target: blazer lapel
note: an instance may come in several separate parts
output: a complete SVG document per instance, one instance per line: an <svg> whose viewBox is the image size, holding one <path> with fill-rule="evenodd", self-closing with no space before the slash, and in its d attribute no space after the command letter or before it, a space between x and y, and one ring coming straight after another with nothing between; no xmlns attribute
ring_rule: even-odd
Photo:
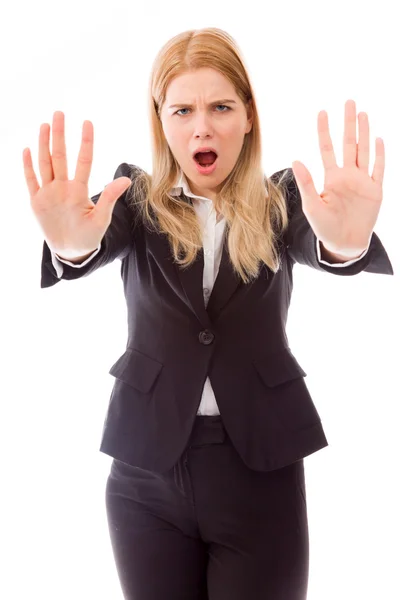
<svg viewBox="0 0 400 600"><path fill-rule="evenodd" d="M193 310L205 328L212 328L212 322L216 320L224 307L229 301L241 281L239 276L235 274L234 270L230 263L230 259L226 242L224 239L220 267L218 273L207 307L205 307L203 291L204 250L201 247L195 261L190 267L183 269L175 263L184 291ZM182 192L180 196L182 200L187 202L192 203L191 199Z"/></svg>
<svg viewBox="0 0 400 600"><path fill-rule="evenodd" d="M208 304L207 311L212 321L216 320L223 309L227 304L238 287L241 281L240 277L235 272L231 264L226 241L224 239L220 266Z"/></svg>

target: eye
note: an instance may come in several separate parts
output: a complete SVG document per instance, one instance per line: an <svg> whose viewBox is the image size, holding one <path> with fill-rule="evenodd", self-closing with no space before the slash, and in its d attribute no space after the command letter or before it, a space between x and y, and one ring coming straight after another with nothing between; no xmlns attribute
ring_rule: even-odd
<svg viewBox="0 0 400 600"><path fill-rule="evenodd" d="M216 107L221 106L228 109L228 111L231 110L231 107L224 105L215 105L218 106ZM225 111L217 111L220 112L227 112Z"/></svg>
<svg viewBox="0 0 400 600"><path fill-rule="evenodd" d="M224 105L220 104L222 105L216 105L216 107L223 107L227 109L228 109L228 111L232 110L231 107ZM187 108L182 108L175 112L174 114L178 114L180 111L185 110L190 110ZM226 111L216 111L219 112L228 112ZM182 115L177 115L180 116L186 116L186 114Z"/></svg>

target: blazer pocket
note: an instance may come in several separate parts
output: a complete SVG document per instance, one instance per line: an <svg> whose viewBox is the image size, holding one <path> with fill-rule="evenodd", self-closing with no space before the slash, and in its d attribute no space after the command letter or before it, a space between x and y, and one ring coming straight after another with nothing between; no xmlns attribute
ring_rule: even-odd
<svg viewBox="0 0 400 600"><path fill-rule="evenodd" d="M302 368L288 348L279 351L270 355L264 359L253 359L253 364L267 387L274 387L293 379L306 376L307 374Z"/></svg>
<svg viewBox="0 0 400 600"><path fill-rule="evenodd" d="M144 393L149 393L163 366L163 364L133 348L128 348L122 356L116 361L109 371L111 375Z"/></svg>
<svg viewBox="0 0 400 600"><path fill-rule="evenodd" d="M307 375L289 349L285 348L263 359L253 359L253 363L265 387L265 401L279 420L284 428L296 432L313 427L322 422L303 378Z"/></svg>

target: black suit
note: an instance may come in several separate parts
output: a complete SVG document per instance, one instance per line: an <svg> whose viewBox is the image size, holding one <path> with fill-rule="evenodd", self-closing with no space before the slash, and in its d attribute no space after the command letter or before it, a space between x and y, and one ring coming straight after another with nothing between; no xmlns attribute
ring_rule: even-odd
<svg viewBox="0 0 400 600"><path fill-rule="evenodd" d="M321 264L316 254L316 238L302 210L300 195L292 173L287 182L290 225L281 243L282 265L276 274L264 266L256 280L247 285L243 284L230 267L227 250L224 246L220 269L206 309L202 291L203 251L189 269L183 271L173 262L166 237L147 230L127 206L125 193L116 203L111 224L102 240L100 253L89 263L79 270L65 264L62 279L69 280L88 275L119 257L128 311L128 332L127 349L111 368L110 373L116 378L104 427L100 451L132 465L161 472L170 468L183 453L192 430L206 377L210 378L224 425L234 445L246 464L253 469L267 471L283 467L328 445L320 419L304 380L306 374L290 350L285 328L292 289L292 270L295 262L337 275L350 276L363 271L393 275L392 265L378 236L374 232L367 256L354 264L340 269ZM41 287L50 287L59 281L51 261L49 247L44 242ZM133 165L122 163L113 177L130 176ZM100 193L91 198L96 203ZM191 201L182 194L181 201Z"/></svg>
<svg viewBox="0 0 400 600"><path fill-rule="evenodd" d="M80 269L65 264L62 279L77 279L119 257L128 310L128 348L109 371L116 377L101 441L101 451L114 457L106 488L107 515L114 556L125 599L139 600L306 600L309 559L307 510L303 458L328 445L320 419L304 381L305 373L290 350L285 329L292 288L292 269L295 261L337 275L354 275L362 271L394 274L386 252L374 232L367 255L353 264L338 269L318 262L315 236L302 211L298 190L292 172L287 183L290 225L280 244L282 263L277 274L263 266L257 279L246 286L235 276L224 248L219 272L206 309L203 294L203 250L194 265L182 272L172 260L166 237L148 231L127 207L126 192L115 204L112 221L102 241L99 253ZM220 416L197 416L197 411L208 375L220 410ZM58 281L46 242L43 251L41 287L49 287ZM131 174L131 166L123 162L113 177ZM182 202L191 200L182 193Z"/></svg>

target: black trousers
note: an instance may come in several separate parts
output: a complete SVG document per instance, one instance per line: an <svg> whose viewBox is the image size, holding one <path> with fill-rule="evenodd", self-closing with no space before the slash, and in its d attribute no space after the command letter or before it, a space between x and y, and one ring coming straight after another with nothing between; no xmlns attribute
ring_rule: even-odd
<svg viewBox="0 0 400 600"><path fill-rule="evenodd" d="M114 458L106 486L106 509L111 542L121 587L125 600L305 600L307 595L309 558L309 541L303 459L283 468L267 472L254 471L245 465L232 444L219 416L197 416L188 447L170 471L160 474L128 465Z"/></svg>

